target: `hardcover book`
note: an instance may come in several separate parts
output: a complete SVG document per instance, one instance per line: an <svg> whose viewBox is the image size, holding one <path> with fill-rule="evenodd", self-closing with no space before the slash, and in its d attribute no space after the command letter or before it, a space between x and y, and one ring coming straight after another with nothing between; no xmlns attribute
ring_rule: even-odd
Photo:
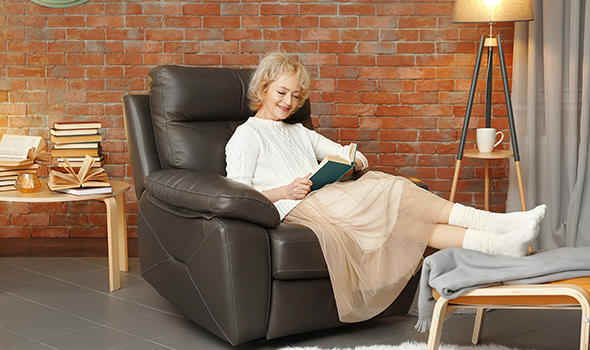
<svg viewBox="0 0 590 350"><path fill-rule="evenodd" d="M53 124L53 128L59 130L83 129L97 129L101 128L101 122L88 121L86 122L56 122Z"/></svg>
<svg viewBox="0 0 590 350"><path fill-rule="evenodd" d="M60 136L72 136L93 135L98 134L98 129L72 129L62 130L50 129L50 133L51 135Z"/></svg>
<svg viewBox="0 0 590 350"><path fill-rule="evenodd" d="M111 187L104 169L105 168L92 168L92 166L95 161L91 157L87 156L79 170L76 172L71 165L58 170L52 169L49 174L49 179L47 183L48 187L52 190L58 190L72 188L99 187Z"/></svg>
<svg viewBox="0 0 590 350"><path fill-rule="evenodd" d="M102 136L101 134L98 134L94 135L90 135L68 136L62 136L50 135L50 138L53 143L58 144L74 143L93 142L98 142L102 141Z"/></svg>
<svg viewBox="0 0 590 350"><path fill-rule="evenodd" d="M42 152L45 142L42 137L38 136L12 135L4 134L0 140L0 167L19 167L32 164L36 157Z"/></svg>
<svg viewBox="0 0 590 350"><path fill-rule="evenodd" d="M326 156L318 166L318 167L312 174L310 178L312 182L311 191L316 190L321 188L326 185L337 181L352 169L353 169L356 156L357 143L351 143L349 153L347 159L334 155Z"/></svg>

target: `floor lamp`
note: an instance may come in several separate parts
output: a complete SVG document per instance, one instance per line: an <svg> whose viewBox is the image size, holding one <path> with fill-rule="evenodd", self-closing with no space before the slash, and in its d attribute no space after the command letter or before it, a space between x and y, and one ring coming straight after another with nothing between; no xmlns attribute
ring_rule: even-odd
<svg viewBox="0 0 590 350"><path fill-rule="evenodd" d="M454 201L461 163L464 155L464 149L480 67L484 47L487 47L486 98L485 108L486 112L485 124L487 128L491 128L491 106L493 57L494 47L498 47L498 51L510 129L511 134L512 152L494 152L489 154L475 153L468 155L474 158L485 159L485 205L487 210L488 204L489 182L489 160L506 158L513 154L516 168L522 209L526 211L526 205L524 197L524 190L520 168L520 160L509 87L504 54L500 37L493 38L492 23L501 22L530 21L534 19L532 5L530 0L456 0L454 10L454 23L489 23L490 32L488 39L482 34L475 64L458 152L450 197L450 202Z"/></svg>

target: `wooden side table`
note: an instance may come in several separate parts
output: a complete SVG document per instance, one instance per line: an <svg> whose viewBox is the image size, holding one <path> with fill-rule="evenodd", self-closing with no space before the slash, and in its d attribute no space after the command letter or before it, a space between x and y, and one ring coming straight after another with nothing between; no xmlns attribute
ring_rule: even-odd
<svg viewBox="0 0 590 350"><path fill-rule="evenodd" d="M127 232L125 202L125 194L130 187L128 183L121 181L117 181L111 180L112 194L76 195L72 195L51 191L47 186L46 180L41 180L41 190L31 193L22 193L16 190L4 192L0 192L0 201L11 202L26 202L30 203L53 202L67 202L91 200L100 200L104 202L106 206L107 222L107 238L109 270L109 288L111 292L120 289L120 271L128 271Z"/></svg>
<svg viewBox="0 0 590 350"><path fill-rule="evenodd" d="M476 149L472 149L463 151L463 156L469 158L484 159L485 163L484 182L485 180L484 197L484 209L489 211L489 166L490 160L510 158L513 156L513 152L509 150L501 150L485 153L480 152ZM518 162L516 169L518 180L520 198L522 210L526 211L526 206L524 193L524 189L522 185L522 176ZM455 169L449 201L454 202L454 200L459 173L460 165L460 161L458 161Z"/></svg>

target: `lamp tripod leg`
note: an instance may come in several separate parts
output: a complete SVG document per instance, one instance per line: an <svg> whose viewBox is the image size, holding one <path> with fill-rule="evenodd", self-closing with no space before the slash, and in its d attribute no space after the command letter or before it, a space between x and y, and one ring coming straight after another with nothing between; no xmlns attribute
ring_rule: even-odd
<svg viewBox="0 0 590 350"><path fill-rule="evenodd" d="M455 196L458 179L461 165L461 159L457 159L452 183L451 192L449 200L450 202L454 202L454 198Z"/></svg>

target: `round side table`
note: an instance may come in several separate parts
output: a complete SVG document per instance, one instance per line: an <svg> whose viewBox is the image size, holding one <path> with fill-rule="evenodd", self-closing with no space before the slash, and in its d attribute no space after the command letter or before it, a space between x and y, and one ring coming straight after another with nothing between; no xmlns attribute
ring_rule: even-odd
<svg viewBox="0 0 590 350"><path fill-rule="evenodd" d="M41 187L38 191L31 193L23 193L16 190L0 192L0 201L11 202L26 202L30 203L51 202L67 202L91 200L100 200L104 202L106 206L107 222L107 237L109 272L109 288L111 292L120 289L120 271L128 271L127 232L125 202L125 194L130 187L128 183L121 181L111 180L112 193L106 194L78 195L73 195L50 191L45 180L41 180Z"/></svg>

